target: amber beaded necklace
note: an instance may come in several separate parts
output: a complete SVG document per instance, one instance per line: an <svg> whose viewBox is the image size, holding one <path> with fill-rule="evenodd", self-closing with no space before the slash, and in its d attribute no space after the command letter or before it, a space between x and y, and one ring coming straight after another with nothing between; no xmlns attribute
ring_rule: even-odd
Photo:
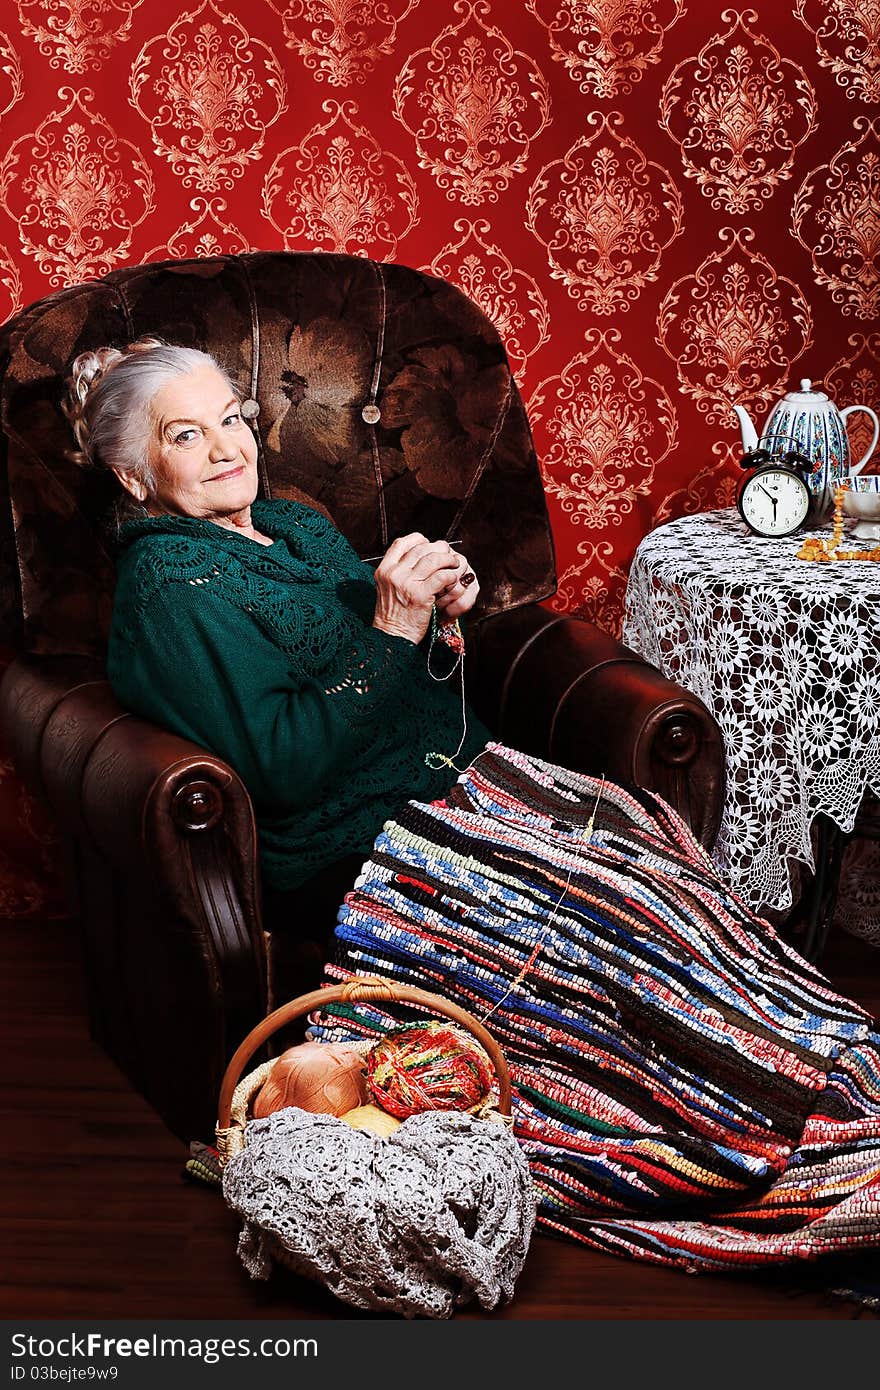
<svg viewBox="0 0 880 1390"><path fill-rule="evenodd" d="M806 538L797 554L798 559L823 563L840 560L871 561L880 561L880 544L868 550L842 550L840 547L843 535L843 496L846 489L846 485L836 485L834 492L834 503L833 526L830 544L825 539L817 537Z"/></svg>

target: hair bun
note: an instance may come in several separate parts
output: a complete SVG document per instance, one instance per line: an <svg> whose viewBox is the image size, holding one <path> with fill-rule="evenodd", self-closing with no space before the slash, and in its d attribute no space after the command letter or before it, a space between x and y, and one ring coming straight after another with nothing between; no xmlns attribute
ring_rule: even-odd
<svg viewBox="0 0 880 1390"><path fill-rule="evenodd" d="M125 354L117 348L103 347L96 350L85 351L77 356L72 365L68 386L68 398L62 403L64 412L70 422L79 450L70 452L70 456L75 462L85 465L91 462L89 451L89 429L86 418L86 407L90 393L96 384Z"/></svg>
<svg viewBox="0 0 880 1390"><path fill-rule="evenodd" d="M97 350L83 352L73 361L70 380L71 396L81 404L84 404L90 390L97 381L124 356L123 352L117 348L104 347Z"/></svg>

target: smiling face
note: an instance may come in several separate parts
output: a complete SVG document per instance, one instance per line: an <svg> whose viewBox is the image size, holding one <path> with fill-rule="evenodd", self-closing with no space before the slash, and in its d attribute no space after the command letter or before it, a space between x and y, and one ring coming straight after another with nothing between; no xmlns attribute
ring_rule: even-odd
<svg viewBox="0 0 880 1390"><path fill-rule="evenodd" d="M258 487L256 441L225 378L212 367L206 366L171 380L155 394L151 403L152 424L147 458L156 485L148 495L130 477L118 473L121 483L146 503L149 513L156 515L170 514L218 521L245 511L255 499Z"/></svg>

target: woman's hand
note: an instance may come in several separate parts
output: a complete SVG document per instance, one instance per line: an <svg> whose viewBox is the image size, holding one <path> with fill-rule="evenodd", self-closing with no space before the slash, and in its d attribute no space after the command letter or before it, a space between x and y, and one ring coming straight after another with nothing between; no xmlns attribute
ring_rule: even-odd
<svg viewBox="0 0 880 1390"><path fill-rule="evenodd" d="M438 615L444 621L460 618L469 611L474 605L480 590L479 582L464 556L459 554L459 572L454 581L438 594L436 600Z"/></svg>
<svg viewBox="0 0 880 1390"><path fill-rule="evenodd" d="M411 533L392 542L375 572L377 596L372 627L418 644L427 633L435 599L445 618L459 615L449 611L461 597L466 598L470 588L478 587L475 582L462 586L460 579L468 566L445 541L429 542L421 533ZM472 600L459 610L463 612L472 605Z"/></svg>

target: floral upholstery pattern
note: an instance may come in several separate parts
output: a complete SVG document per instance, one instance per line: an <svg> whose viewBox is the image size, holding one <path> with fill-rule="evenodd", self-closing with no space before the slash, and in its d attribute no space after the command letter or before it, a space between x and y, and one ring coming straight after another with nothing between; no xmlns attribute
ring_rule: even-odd
<svg viewBox="0 0 880 1390"><path fill-rule="evenodd" d="M555 587L553 549L541 478L525 412L498 333L479 307L446 281L397 265L379 265L361 257L318 253L269 252L132 267L47 296L5 324L0 339L0 414L3 454L0 460L0 641L33 653L101 655L106 642L115 574L109 522L117 486L109 476L80 468L65 456L73 442L61 405L69 364L80 351L149 333L210 350L259 405L261 494L308 500L328 513L362 556L378 555L394 536L411 530L459 540L481 576L481 615L547 597ZM370 425L361 412L374 399L380 418Z"/></svg>

